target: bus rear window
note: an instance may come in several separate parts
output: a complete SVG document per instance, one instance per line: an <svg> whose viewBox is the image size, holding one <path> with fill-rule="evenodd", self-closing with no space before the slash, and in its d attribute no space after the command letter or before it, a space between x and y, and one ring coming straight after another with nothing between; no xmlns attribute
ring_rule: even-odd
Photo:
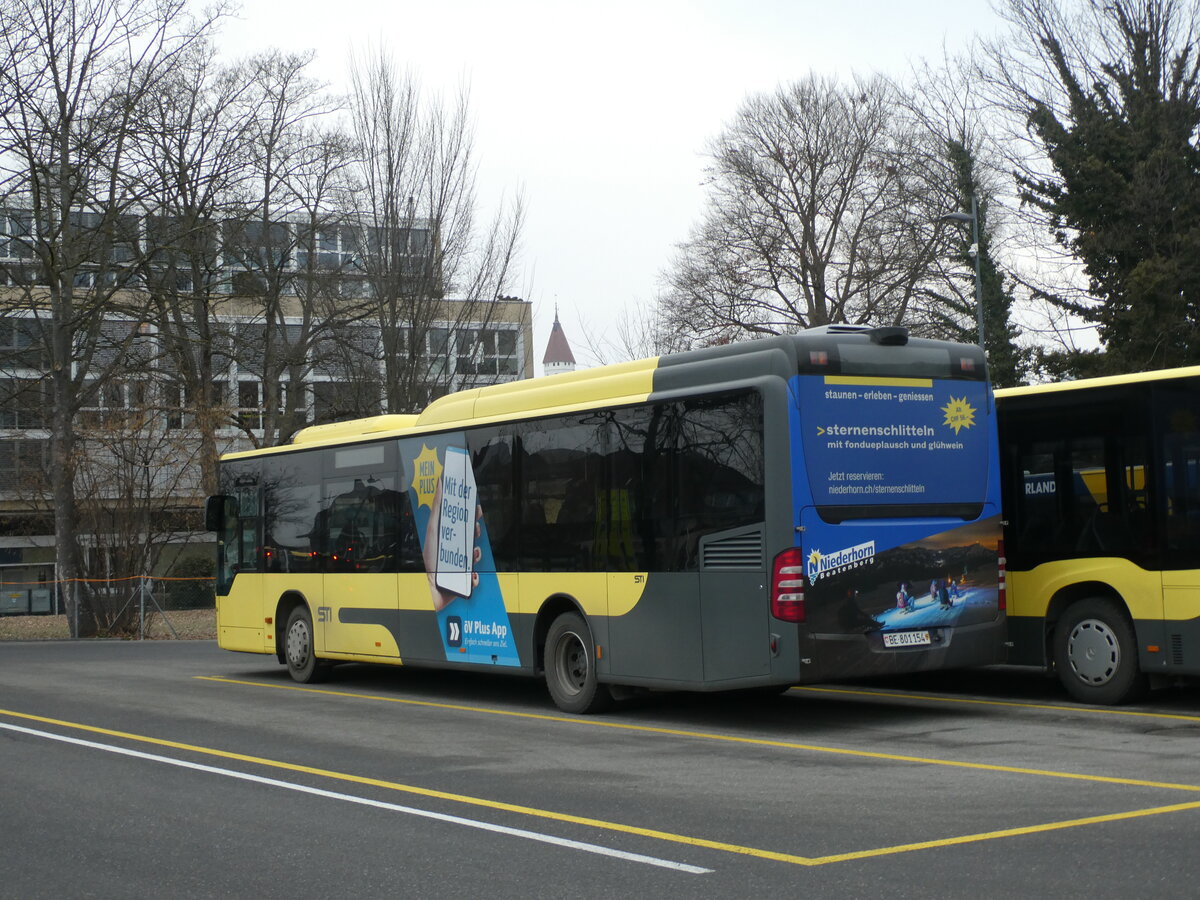
<svg viewBox="0 0 1200 900"><path fill-rule="evenodd" d="M928 378L982 381L986 380L986 366L978 348L966 345L952 346L922 346L914 343L898 346L883 346L861 340L823 342L821 349L800 353L800 374L831 374L853 376L880 376L896 378Z"/></svg>

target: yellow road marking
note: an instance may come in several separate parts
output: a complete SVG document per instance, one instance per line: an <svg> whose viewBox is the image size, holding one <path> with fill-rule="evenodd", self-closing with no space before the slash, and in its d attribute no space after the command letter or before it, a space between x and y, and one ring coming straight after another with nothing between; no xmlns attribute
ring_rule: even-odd
<svg viewBox="0 0 1200 900"><path fill-rule="evenodd" d="M592 718L572 717L401 698L316 688L293 684L278 684L232 679L219 676L196 676L198 680L316 694L376 702L382 702L552 722L678 737L786 749L870 759L921 764L1008 774L1015 774L1127 786L1195 792L1200 792L1200 785L1161 782L1021 767L922 757L758 738L657 727Z"/></svg>
<svg viewBox="0 0 1200 900"><path fill-rule="evenodd" d="M969 843L1182 811L1200 808L1200 801L955 837L820 857L807 857L569 814L410 785L260 757L9 710L0 709L0 715L156 746L310 775L461 804L638 836L673 843L804 866L816 866L845 861Z"/></svg>
<svg viewBox="0 0 1200 900"><path fill-rule="evenodd" d="M413 795L550 820L614 831L681 844L811 866L812 860L798 855L781 853L585 817L410 785L298 764L110 729L9 710L0 709L0 715L151 745L327 778L333 780L375 787Z"/></svg>
<svg viewBox="0 0 1200 900"><path fill-rule="evenodd" d="M1200 715L1192 715L1147 711L1116 709L1097 707L1057 705L942 696L925 694L913 694L896 691L874 691L854 689L805 686L796 686L790 690L808 693L823 693L852 695L893 699L907 699L957 704L993 706L1100 715L1152 718L1196 722L1200 722Z"/></svg>
<svg viewBox="0 0 1200 900"><path fill-rule="evenodd" d="M860 851L814 858L810 864L819 865L889 855L918 850L944 847L1003 838L1022 836L1076 827L1113 822L1156 815L1200 809L1200 801L1090 817L1031 826L1020 827L870 850Z"/></svg>

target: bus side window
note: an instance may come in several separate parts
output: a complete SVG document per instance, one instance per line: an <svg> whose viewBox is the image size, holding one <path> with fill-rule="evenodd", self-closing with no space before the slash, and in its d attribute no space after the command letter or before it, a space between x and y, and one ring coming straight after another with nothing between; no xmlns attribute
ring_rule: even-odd
<svg viewBox="0 0 1200 900"><path fill-rule="evenodd" d="M320 538L325 549L325 572L367 572L384 573L396 571L404 538L402 510L409 505L407 497L396 491L394 476L370 476L325 480L326 508L319 517L323 527ZM414 537L416 531L409 526Z"/></svg>
<svg viewBox="0 0 1200 900"><path fill-rule="evenodd" d="M1058 491L1053 446L1044 442L1022 447L1016 467L1022 474L1021 482L1017 487L1018 494L1016 506L1020 516L1020 528L1016 543L1011 552L1028 551L1049 547L1058 525L1057 495Z"/></svg>
<svg viewBox="0 0 1200 900"><path fill-rule="evenodd" d="M1076 432L1056 440L1039 440L1020 445L1015 467L1021 474L1015 511L1017 537L1011 553L1019 566L1047 558L1074 558L1092 556L1143 557L1153 546L1146 489L1146 442L1137 434L1080 435Z"/></svg>
<svg viewBox="0 0 1200 900"><path fill-rule="evenodd" d="M226 494L212 498L206 516L209 525L215 526L218 543L217 591L222 594L227 593L237 573L257 570L259 565L259 494L257 480L243 475L239 484L231 478L226 486Z"/></svg>
<svg viewBox="0 0 1200 900"><path fill-rule="evenodd" d="M520 432L520 481L522 486L520 536L521 568L533 571L604 571L603 561L597 558L596 511L597 493L602 487L603 457L607 416L603 414L586 413L534 423Z"/></svg>
<svg viewBox="0 0 1200 900"><path fill-rule="evenodd" d="M410 503L406 494L400 494L400 506L397 511L398 519L398 572L425 572L425 566L414 514Z"/></svg>
<svg viewBox="0 0 1200 900"><path fill-rule="evenodd" d="M236 492L237 502L237 548L236 571L257 571L259 567L259 547L260 499L257 486L238 487Z"/></svg>
<svg viewBox="0 0 1200 900"><path fill-rule="evenodd" d="M321 572L320 543L318 537L321 509L320 455L312 452L290 454L273 467L263 486L264 534L266 569L271 572Z"/></svg>
<svg viewBox="0 0 1200 900"><path fill-rule="evenodd" d="M1162 446L1163 514L1165 522L1166 564L1172 568L1200 568L1200 465L1200 431L1195 413L1186 408L1176 408L1167 412Z"/></svg>
<svg viewBox="0 0 1200 900"><path fill-rule="evenodd" d="M225 495L210 497L206 517L206 522L211 530L216 532L218 553L217 574L217 592L223 594L227 592L238 569L237 565L241 543L240 527L238 517L238 502L236 497Z"/></svg>
<svg viewBox="0 0 1200 900"><path fill-rule="evenodd" d="M595 526L601 566L611 571L638 571L646 568L643 533L639 526L640 512L645 499L643 492L642 458L650 417L646 408L616 410L611 416L609 423L608 452L606 456L606 488L598 499Z"/></svg>
<svg viewBox="0 0 1200 900"><path fill-rule="evenodd" d="M607 490L600 499L597 512L597 532L605 563L610 571L662 571L666 569L665 540L674 530L675 520L673 472L675 404L657 404L653 406L617 410L609 422L609 451L607 461Z"/></svg>
<svg viewBox="0 0 1200 900"><path fill-rule="evenodd" d="M512 571L517 569L517 528L515 518L515 481L512 437L495 429L481 429L468 433L478 500L483 512L483 520L497 571Z"/></svg>
<svg viewBox="0 0 1200 900"><path fill-rule="evenodd" d="M1103 439L1096 436L1067 440L1065 464L1069 467L1070 490L1066 497L1066 515L1054 542L1066 554L1092 555L1093 551L1091 535L1092 525L1098 515L1108 511L1108 496Z"/></svg>
<svg viewBox="0 0 1200 900"><path fill-rule="evenodd" d="M679 435L679 449L676 457L678 509L673 556L680 569L696 569L699 565L699 539L705 535L762 521L764 511L763 419L761 397L756 391L744 394L686 401Z"/></svg>

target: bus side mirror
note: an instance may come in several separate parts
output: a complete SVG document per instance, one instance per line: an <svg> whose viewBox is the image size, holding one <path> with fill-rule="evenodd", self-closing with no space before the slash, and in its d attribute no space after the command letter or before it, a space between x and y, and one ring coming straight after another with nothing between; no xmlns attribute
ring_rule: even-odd
<svg viewBox="0 0 1200 900"><path fill-rule="evenodd" d="M226 495L216 495L207 497L205 511L205 527L207 531L220 532L224 527L227 517L234 502L234 498Z"/></svg>

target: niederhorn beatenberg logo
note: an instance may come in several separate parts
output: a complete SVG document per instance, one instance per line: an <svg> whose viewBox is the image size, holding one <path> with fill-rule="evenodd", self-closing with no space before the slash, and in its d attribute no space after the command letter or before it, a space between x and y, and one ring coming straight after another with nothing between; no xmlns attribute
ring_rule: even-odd
<svg viewBox="0 0 1200 900"><path fill-rule="evenodd" d="M872 560L876 553L874 540L865 543L846 548L827 554L815 549L809 554L807 564L807 577L811 583L824 575L829 575L864 564Z"/></svg>

